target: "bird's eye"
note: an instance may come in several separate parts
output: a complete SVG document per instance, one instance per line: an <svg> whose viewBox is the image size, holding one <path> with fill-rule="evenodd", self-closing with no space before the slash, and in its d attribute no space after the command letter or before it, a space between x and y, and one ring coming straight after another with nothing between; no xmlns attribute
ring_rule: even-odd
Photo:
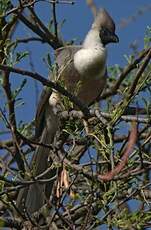
<svg viewBox="0 0 151 230"><path fill-rule="evenodd" d="M107 36L109 34L109 30L104 27L102 27L100 31L100 37L105 36Z"/></svg>
<svg viewBox="0 0 151 230"><path fill-rule="evenodd" d="M115 31L109 28L103 27L102 27L99 33L100 38L102 43L104 44L102 45L105 45L112 42L115 43L119 42L119 38L118 37L114 32Z"/></svg>

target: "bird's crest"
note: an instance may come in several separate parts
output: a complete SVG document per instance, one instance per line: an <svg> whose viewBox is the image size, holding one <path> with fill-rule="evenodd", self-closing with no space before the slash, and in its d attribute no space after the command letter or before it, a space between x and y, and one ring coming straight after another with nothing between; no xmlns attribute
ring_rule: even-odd
<svg viewBox="0 0 151 230"><path fill-rule="evenodd" d="M108 29L112 32L114 33L115 31L115 24L113 20L107 11L103 8L102 8L99 10L98 11L93 24L92 25L92 29L102 29L100 28L104 27Z"/></svg>

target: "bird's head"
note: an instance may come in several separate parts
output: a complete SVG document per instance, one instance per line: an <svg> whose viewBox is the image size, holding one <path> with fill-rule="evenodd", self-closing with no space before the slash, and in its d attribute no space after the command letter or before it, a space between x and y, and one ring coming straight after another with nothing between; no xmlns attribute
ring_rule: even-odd
<svg viewBox="0 0 151 230"><path fill-rule="evenodd" d="M101 41L105 47L108 43L115 43L119 42L119 38L118 37L115 33L115 24L113 20L106 10L104 9L100 9L97 14L93 24L92 25L92 29L98 30Z"/></svg>

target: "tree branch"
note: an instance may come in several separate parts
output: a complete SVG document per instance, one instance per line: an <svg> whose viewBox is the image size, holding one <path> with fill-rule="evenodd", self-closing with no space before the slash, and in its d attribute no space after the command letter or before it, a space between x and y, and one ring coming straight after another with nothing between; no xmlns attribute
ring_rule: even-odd
<svg viewBox="0 0 151 230"><path fill-rule="evenodd" d="M39 81L40 82L44 85L56 90L57 91L63 95L69 98L75 105L79 107L79 109L83 112L86 117L89 117L89 109L84 105L83 104L79 99L70 93L57 83L51 81L46 79L39 74L38 73L34 73L29 71L17 68L16 68L9 66L0 64L0 69L6 71L15 73L20 74L26 76L28 76L34 79Z"/></svg>

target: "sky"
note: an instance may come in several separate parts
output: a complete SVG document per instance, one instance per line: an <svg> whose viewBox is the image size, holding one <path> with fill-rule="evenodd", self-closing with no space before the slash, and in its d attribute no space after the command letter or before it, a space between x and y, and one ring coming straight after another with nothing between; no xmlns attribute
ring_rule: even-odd
<svg viewBox="0 0 151 230"><path fill-rule="evenodd" d="M117 64L121 66L125 66L127 62L124 55L130 55L132 51L129 45L136 42L140 51L143 47L143 40L146 29L151 23L151 5L150 1L146 0L127 0L123 1L119 0L94 0L98 8L102 7L106 9L113 18L116 24L116 32L118 35L120 40L119 44L110 44L108 47L108 59L107 64L109 66ZM76 44L82 42L90 27L93 20L93 16L90 9L87 5L85 0L76 0L74 5L68 4L58 4L56 12L57 12L57 18L59 27L65 19L60 31L62 36L64 40L69 41L74 39ZM53 51L50 46L44 44L40 44L37 42L32 43L19 45L18 51L26 51L28 50L31 54L31 60L28 59L30 58L26 58L18 65L22 68L29 70L31 70L31 65L28 63L32 62L34 71L38 72L43 76L47 78L48 74L48 69L46 65L43 60L48 52L53 58ZM35 114L36 108L36 104L37 98L35 98L35 80L29 79L25 87L22 91L19 97L23 98L24 102L24 106L17 107L16 112L17 120L29 121L33 119ZM42 21L43 21L47 26L51 17L52 17L50 4L42 1L37 3L35 9ZM13 39L16 39L35 35L24 25L20 23L15 32ZM12 89L14 89L19 86L24 77L16 75L12 75L11 81ZM122 19L130 21L125 27L121 28L120 23ZM15 0L12 1L15 7L19 1ZM40 93L41 86L38 82L38 88ZM133 16L135 20L131 20ZM139 13L144 12L141 14Z"/></svg>

